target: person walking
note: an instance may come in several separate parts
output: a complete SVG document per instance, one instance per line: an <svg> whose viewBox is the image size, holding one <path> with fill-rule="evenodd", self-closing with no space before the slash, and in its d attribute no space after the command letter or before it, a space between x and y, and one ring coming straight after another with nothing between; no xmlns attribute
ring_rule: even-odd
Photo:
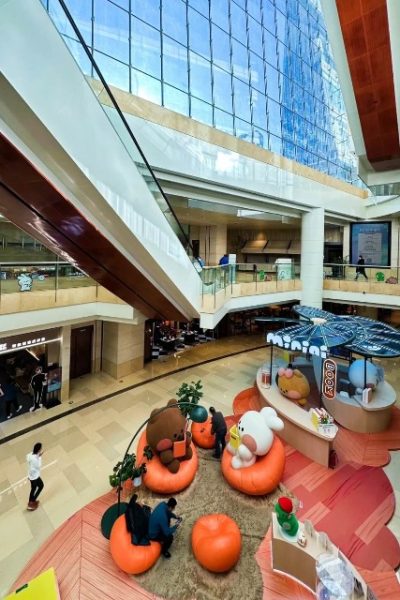
<svg viewBox="0 0 400 600"><path fill-rule="evenodd" d="M358 276L361 275L363 275L366 280L368 280L368 278L366 274L364 264L365 266L365 261L362 255L360 255L357 264L356 271L356 275L355 280L358 280Z"/></svg>
<svg viewBox="0 0 400 600"><path fill-rule="evenodd" d="M169 498L168 502L160 502L151 513L149 521L149 536L150 540L161 542L161 551L164 557L168 559L171 557L169 550L173 541L173 536L181 522L182 518L175 515L173 511L177 504L176 498ZM171 528L170 523L171 519L175 519L177 522Z"/></svg>
<svg viewBox="0 0 400 600"><path fill-rule="evenodd" d="M223 415L220 411L216 411L214 407L210 407L209 411L211 415L211 421L212 425L211 430L211 434L215 434L215 445L213 457L219 459L224 451L226 443L227 426Z"/></svg>
<svg viewBox="0 0 400 600"><path fill-rule="evenodd" d="M43 455L42 443L38 442L34 446L32 452L27 454L28 472L28 478L31 484L31 489L28 503L27 510L32 511L36 510L39 506L39 502L37 499L43 489L44 484L40 476L42 463L42 453Z"/></svg>
<svg viewBox="0 0 400 600"><path fill-rule="evenodd" d="M19 404L17 396L17 389L13 381L9 380L8 382L0 386L2 391L4 395L4 399L6 403L6 418L8 419L13 418L14 414L18 414L23 408L21 404Z"/></svg>
<svg viewBox="0 0 400 600"><path fill-rule="evenodd" d="M30 412L32 412L39 408L42 408L43 404L42 402L43 400L44 389L46 385L46 375L43 371L42 367L37 367L33 376L30 383L32 389L33 395L33 405L30 409Z"/></svg>

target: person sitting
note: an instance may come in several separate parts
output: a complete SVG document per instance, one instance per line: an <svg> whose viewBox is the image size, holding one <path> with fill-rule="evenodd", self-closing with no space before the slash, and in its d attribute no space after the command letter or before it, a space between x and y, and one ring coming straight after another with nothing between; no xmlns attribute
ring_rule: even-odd
<svg viewBox="0 0 400 600"><path fill-rule="evenodd" d="M220 259L219 261L219 265L223 265L222 266L230 264L229 263L229 258L228 254L224 254Z"/></svg>
<svg viewBox="0 0 400 600"><path fill-rule="evenodd" d="M177 504L176 498L169 498L168 502L160 502L151 513L149 523L149 534L150 540L159 541L162 547L161 552L165 558L170 558L171 556L169 549L173 541L173 536L179 525L182 520L181 517L177 517L173 512ZM171 527L170 524L171 518L175 519L177 523Z"/></svg>
<svg viewBox="0 0 400 600"><path fill-rule="evenodd" d="M131 498L125 513L127 531L131 534L131 541L133 545L144 546L150 545L149 532L149 522L151 511L150 507L138 503L136 493Z"/></svg>

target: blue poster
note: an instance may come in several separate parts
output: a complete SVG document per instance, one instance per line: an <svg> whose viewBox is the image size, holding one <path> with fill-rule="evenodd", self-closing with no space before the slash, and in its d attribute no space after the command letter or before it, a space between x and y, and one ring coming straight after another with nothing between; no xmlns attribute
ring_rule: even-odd
<svg viewBox="0 0 400 600"><path fill-rule="evenodd" d="M364 259L366 265L380 266L381 267L390 266L391 222L365 222L361 223L351 223L351 234L350 245L351 249L350 264L357 264L360 254Z"/></svg>

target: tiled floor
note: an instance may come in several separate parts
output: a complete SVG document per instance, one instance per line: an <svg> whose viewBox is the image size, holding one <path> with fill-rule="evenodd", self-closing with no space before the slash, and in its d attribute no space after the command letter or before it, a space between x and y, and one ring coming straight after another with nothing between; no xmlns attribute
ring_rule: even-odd
<svg viewBox="0 0 400 600"><path fill-rule="evenodd" d="M83 405L100 396L106 395L156 376L166 374L163 378L120 393L105 401L85 408L0 446L0 529L2 542L0 546L0 597L6 592L30 557L54 530L78 509L108 490L108 476L113 466L122 455L132 434L149 413L149 407L161 406L174 395L182 382L202 379L204 387L204 404L208 406L212 404L227 414L232 413L232 400L236 393L253 384L256 368L268 358L266 349L250 350L257 344L262 344L262 337L234 338L199 346L175 358L170 356L165 362L151 363L140 372L117 382L106 375L85 377L73 383L71 399L73 403L51 409L61 413L72 406ZM45 484L40 508L34 513L25 510L28 493L25 457L35 442L40 440L45 447L43 477ZM51 411L42 411L42 414L24 415L6 424L1 432L3 436L28 426L48 416ZM400 498L400 453L393 453L392 462L386 470ZM200 361L211 360L219 355L241 350L248 352L196 366ZM387 370L387 378L399 390L395 366L393 362ZM395 516L392 521L394 533L400 537L400 516ZM183 372L167 374L178 367L188 367Z"/></svg>
<svg viewBox="0 0 400 600"><path fill-rule="evenodd" d="M232 400L236 393L253 383L256 369L266 359L266 349L261 349L204 364L179 373L168 375L156 381L119 394L105 401L83 409L0 446L0 529L1 533L0 556L0 597L7 591L27 561L54 529L77 510L109 489L108 478L113 466L123 454L131 436L136 429L149 415L149 407L161 406L173 396L183 381L202 379L204 387L204 405L208 407L212 404L229 414L232 410ZM45 486L41 499L42 503L37 511L28 513L25 509L29 491L26 479L26 455L38 439L45 447L43 475ZM94 377L85 379L80 389L73 392L74 402L83 402L111 392L114 383L106 381L103 375L99 380ZM216 353L216 348L205 349L201 346L204 361L212 352ZM124 378L124 386L133 384L132 378ZM155 366L166 370L166 362ZM172 367L176 369L175 362L173 358Z"/></svg>

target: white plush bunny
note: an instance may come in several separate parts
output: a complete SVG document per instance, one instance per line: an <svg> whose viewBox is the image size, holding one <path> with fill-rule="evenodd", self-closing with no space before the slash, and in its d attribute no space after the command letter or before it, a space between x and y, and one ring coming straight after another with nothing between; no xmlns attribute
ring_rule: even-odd
<svg viewBox="0 0 400 600"><path fill-rule="evenodd" d="M250 466L254 464L257 456L265 455L270 449L273 443L274 435L272 430L279 431L283 429L284 425L283 421L278 417L276 411L270 407L264 407L260 412L254 411L249 411L244 413L237 425L237 432L240 438L240 446L236 449L229 443L227 447L228 451L233 455L231 464L233 468L237 469Z"/></svg>

